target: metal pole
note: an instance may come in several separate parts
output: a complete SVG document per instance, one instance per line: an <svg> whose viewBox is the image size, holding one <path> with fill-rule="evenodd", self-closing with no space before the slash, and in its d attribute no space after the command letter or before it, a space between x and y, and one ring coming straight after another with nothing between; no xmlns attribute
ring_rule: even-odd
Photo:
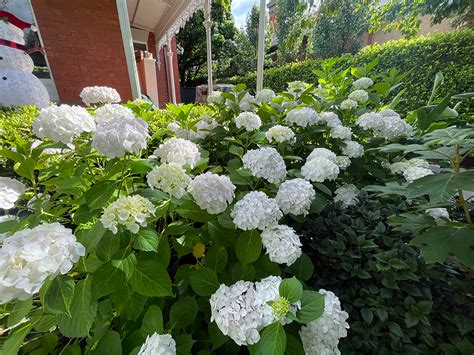
<svg viewBox="0 0 474 355"><path fill-rule="evenodd" d="M213 86L212 63L212 57L211 34L212 23L211 16L211 0L205 0L204 9L204 13L205 17L204 24L206 31L206 35L207 57L207 61L208 83L208 96L213 90Z"/></svg>
<svg viewBox="0 0 474 355"><path fill-rule="evenodd" d="M258 47L257 55L257 86L256 84L257 93L263 89L263 80L264 60L264 56L265 30L266 8L266 0L260 0L259 19Z"/></svg>
<svg viewBox="0 0 474 355"><path fill-rule="evenodd" d="M174 73L173 56L174 54L172 50L171 43L171 39L168 44L168 50L167 54L168 56L169 72L171 83L171 92L172 102L175 106L177 104L176 95L176 93Z"/></svg>
<svg viewBox="0 0 474 355"><path fill-rule="evenodd" d="M134 52L133 41L131 32L126 0L116 0L117 9L119 20L122 38L125 54L129 76L133 99L137 99L141 97L141 93L138 74L135 58Z"/></svg>

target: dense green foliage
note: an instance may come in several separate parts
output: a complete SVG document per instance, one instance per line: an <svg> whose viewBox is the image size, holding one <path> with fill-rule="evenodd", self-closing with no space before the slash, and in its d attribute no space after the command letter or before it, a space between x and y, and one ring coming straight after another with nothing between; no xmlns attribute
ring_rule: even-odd
<svg viewBox="0 0 474 355"><path fill-rule="evenodd" d="M346 210L328 205L322 214L311 216L303 228L304 250L313 261L317 272L311 282L318 288L332 289L340 298L352 321L348 338L344 339L340 347L343 353L414 354L428 353L471 354L474 350L474 305L472 279L455 265L427 265L419 255L417 248L408 244L410 235L387 226L384 221L391 215L406 212L410 206L402 200L398 205L361 193L359 204Z"/></svg>
<svg viewBox="0 0 474 355"><path fill-rule="evenodd" d="M404 86L409 88L410 94L405 96L397 110L404 112L414 109L428 101L434 77L437 72L443 72L445 79L445 84L439 94L456 93L470 91L474 80L474 58L472 54L474 50L474 30L460 30L409 40L392 41L382 45L376 45L364 48L356 55L345 55L331 59L336 61L336 66L343 68L353 65L361 65L376 59L380 62L374 70L378 73L382 73L393 67L400 72L410 71L410 74L405 78ZM299 80L311 83L317 81L317 77L312 70L319 69L329 60L317 61L310 60L304 62L290 64L266 70L264 76L264 86L277 91L285 90L288 82ZM250 88L255 88L256 79L255 72L243 77L239 77L223 80L234 84L244 83Z"/></svg>

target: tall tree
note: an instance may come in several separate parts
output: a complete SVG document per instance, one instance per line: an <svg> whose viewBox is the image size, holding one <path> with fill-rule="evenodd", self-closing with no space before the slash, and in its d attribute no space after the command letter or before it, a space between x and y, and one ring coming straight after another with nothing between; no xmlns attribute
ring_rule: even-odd
<svg viewBox="0 0 474 355"><path fill-rule="evenodd" d="M258 7L254 4L251 10L247 15L245 31L250 44L256 47L258 42L259 19L259 13L260 15L259 7Z"/></svg>

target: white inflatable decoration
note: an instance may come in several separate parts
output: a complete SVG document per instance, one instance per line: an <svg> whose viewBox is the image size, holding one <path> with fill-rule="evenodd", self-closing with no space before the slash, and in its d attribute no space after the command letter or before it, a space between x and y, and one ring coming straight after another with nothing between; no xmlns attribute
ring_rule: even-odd
<svg viewBox="0 0 474 355"><path fill-rule="evenodd" d="M34 66L32 59L26 52L25 42L23 29L31 27L31 24L22 21L6 11L0 11L0 106L7 105L11 105L15 106L22 105L35 105L39 108L46 107L50 100L47 90L40 80L32 74Z"/></svg>

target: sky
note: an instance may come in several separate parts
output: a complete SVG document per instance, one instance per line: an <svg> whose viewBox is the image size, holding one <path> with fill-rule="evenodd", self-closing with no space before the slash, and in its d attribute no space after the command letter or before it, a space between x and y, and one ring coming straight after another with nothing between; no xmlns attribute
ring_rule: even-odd
<svg viewBox="0 0 474 355"><path fill-rule="evenodd" d="M259 1L255 0L232 0L231 8L233 16L235 21L236 27L241 28L245 27L245 23L247 15L250 11L254 3L255 4L259 5Z"/></svg>

